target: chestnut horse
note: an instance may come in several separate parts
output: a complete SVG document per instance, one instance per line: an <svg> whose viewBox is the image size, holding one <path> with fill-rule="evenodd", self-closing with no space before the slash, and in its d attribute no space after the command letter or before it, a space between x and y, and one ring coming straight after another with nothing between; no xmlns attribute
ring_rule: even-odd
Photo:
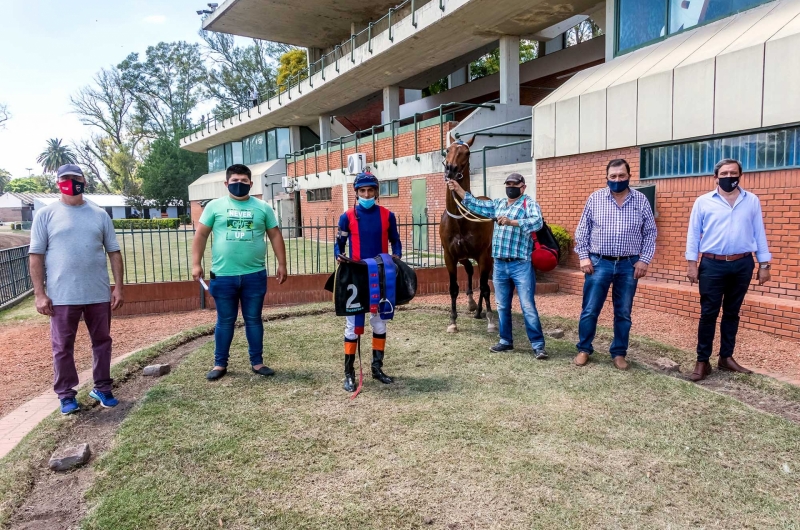
<svg viewBox="0 0 800 530"><path fill-rule="evenodd" d="M456 196L446 188L446 210L442 215L439 232L444 254L444 259L449 275L451 303L450 323L447 332L457 332L456 318L457 320L456 302L459 292L457 277L457 267L459 263L463 264L468 276L467 294L469 301L468 311L475 311L474 318L483 318L482 307L485 300L489 332L496 332L497 328L491 313L489 279L493 269L492 248L494 222L475 222L476 216L464 216L456 201ZM453 143L447 148L444 163L445 168L444 175L445 185L448 180L456 180L466 192L470 190L470 149L475 137L469 141ZM480 273L480 289L478 305L474 302L472 289L473 267L470 258L477 262Z"/></svg>

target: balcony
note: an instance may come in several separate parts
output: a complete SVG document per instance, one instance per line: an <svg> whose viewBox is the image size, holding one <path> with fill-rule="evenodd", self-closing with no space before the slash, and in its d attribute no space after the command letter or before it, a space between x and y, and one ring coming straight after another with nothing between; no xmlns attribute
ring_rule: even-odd
<svg viewBox="0 0 800 530"><path fill-rule="evenodd" d="M398 85L410 88L421 88L440 77L439 67L444 64L468 60L470 56L492 46L501 35L530 36L567 18L597 8L597 0L578 0L567 5L553 0L435 0L427 2L408 0L342 44L309 68L307 77L277 91L264 95L259 105L223 119L204 122L202 128L181 141L182 148L203 153L209 148L271 127L314 124L320 115L336 114L337 110L380 92L384 87ZM267 9L272 3L253 0L233 0L221 6L206 24L207 28L242 34L235 29L235 21L244 16L246 6L262 5L263 9L252 7L252 24L266 24L265 16L278 16ZM332 1L311 4L321 9L340 4ZM259 35L263 38L276 38L265 33ZM416 86L408 86L412 78ZM384 23L385 30L379 31Z"/></svg>

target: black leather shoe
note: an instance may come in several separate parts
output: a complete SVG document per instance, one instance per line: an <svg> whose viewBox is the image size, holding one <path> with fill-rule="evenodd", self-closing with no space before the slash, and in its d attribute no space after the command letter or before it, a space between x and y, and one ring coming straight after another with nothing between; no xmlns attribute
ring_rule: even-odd
<svg viewBox="0 0 800 530"><path fill-rule="evenodd" d="M223 377L227 372L227 368L224 368L220 370L216 369L213 369L206 374L207 380L212 381L217 380Z"/></svg>
<svg viewBox="0 0 800 530"><path fill-rule="evenodd" d="M258 369L256 369L251 367L252 371L257 374L264 376L271 376L275 375L275 371L265 365Z"/></svg>

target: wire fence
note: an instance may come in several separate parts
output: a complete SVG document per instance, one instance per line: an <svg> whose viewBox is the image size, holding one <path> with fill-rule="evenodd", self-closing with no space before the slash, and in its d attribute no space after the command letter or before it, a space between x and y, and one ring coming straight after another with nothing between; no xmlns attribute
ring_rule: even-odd
<svg viewBox="0 0 800 530"><path fill-rule="evenodd" d="M0 250L0 307L24 294L28 293L33 287L29 271L29 245Z"/></svg>

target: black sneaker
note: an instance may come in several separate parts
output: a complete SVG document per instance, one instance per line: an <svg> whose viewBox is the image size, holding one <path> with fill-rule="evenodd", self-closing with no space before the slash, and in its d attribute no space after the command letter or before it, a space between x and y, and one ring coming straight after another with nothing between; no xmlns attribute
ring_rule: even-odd
<svg viewBox="0 0 800 530"><path fill-rule="evenodd" d="M546 351L544 349L540 349L538 350L534 350L534 358L537 360L544 360L548 359L548 355Z"/></svg>
<svg viewBox="0 0 800 530"><path fill-rule="evenodd" d="M514 349L513 345L498 343L491 347L490 348L490 352L496 353L509 351L513 351Z"/></svg>

